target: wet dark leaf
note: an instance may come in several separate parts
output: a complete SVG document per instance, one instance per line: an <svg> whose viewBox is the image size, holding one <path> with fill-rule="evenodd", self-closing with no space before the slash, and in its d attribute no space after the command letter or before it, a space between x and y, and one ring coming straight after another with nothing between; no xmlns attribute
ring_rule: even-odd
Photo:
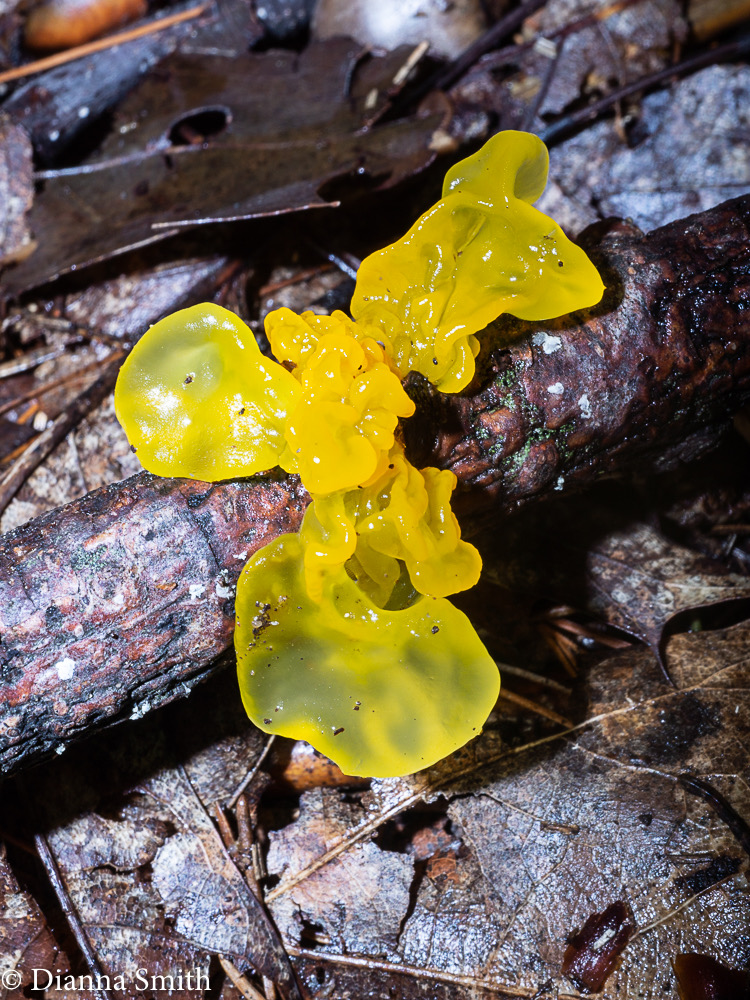
<svg viewBox="0 0 750 1000"><path fill-rule="evenodd" d="M714 564L704 556L667 539L651 525L640 523L611 534L599 541L587 557L587 571L590 587L590 607L598 612L607 620L646 641L656 650L660 647L663 631L668 622L678 614L693 609L700 628L700 609L725 601L740 600L750 597L750 582L747 577L724 571L718 563Z"/></svg>
<svg viewBox="0 0 750 1000"><path fill-rule="evenodd" d="M309 46L300 56L287 51L236 56L176 56L161 63L126 102L115 131L97 159L78 167L47 175L28 222L39 247L26 263L5 275L8 291L17 291L51 279L64 272L166 237L180 228L330 206L319 190L329 181L350 175L391 183L421 169L435 157L429 146L434 132L446 120L447 104L438 100L415 117L362 130L368 94L357 91L356 74L361 48L347 39ZM390 81L394 68L393 56L382 59L381 88Z"/></svg>
<svg viewBox="0 0 750 1000"><path fill-rule="evenodd" d="M12 988L12 983L3 981L3 996L9 1000L20 1000L29 995L32 987L46 984L47 977L39 974L36 983L33 969L46 970L53 976L70 974L71 970L67 955L60 947L49 927L44 914L30 893L21 888L5 855L4 848L0 844L0 970L18 972L21 977L17 989ZM86 989L78 992L79 1000L92 1000L92 993Z"/></svg>
<svg viewBox="0 0 750 1000"><path fill-rule="evenodd" d="M572 497L538 510L525 512L511 522L496 561L490 557L489 576L515 594L534 594L577 607L649 644L658 655L671 631L700 630L712 609L724 608L726 614L736 608L735 621L747 616L750 609L750 581L744 573L734 572L718 545L711 545L710 530L719 514L708 489L704 501L712 510L713 522L704 515L701 522L702 534L709 542L699 548L687 543L701 540L695 530L691 536L664 521L664 531L653 514L647 514L636 491L606 487L582 500ZM726 450L732 461L745 460L741 451ZM706 476L714 473L717 467L709 460L703 465ZM684 542L676 539L679 533L686 537ZM680 516L677 507L671 515Z"/></svg>
<svg viewBox="0 0 750 1000"><path fill-rule="evenodd" d="M697 954L679 954L673 963L678 982L678 989L681 1000L746 1000L750 995L750 974L739 970L729 969L709 956Z"/></svg>
<svg viewBox="0 0 750 1000"><path fill-rule="evenodd" d="M269 977L285 1000L300 997L285 953L262 905L236 865L207 812L214 802L224 803L252 769L263 744L262 735L247 722L236 694L234 677L226 673L186 715L150 720L99 743L96 767L89 770L90 783L81 788L77 778L84 756L75 753L34 787L50 823L58 822L46 837L68 893L101 966L113 976L119 973L132 978L135 969L147 969L149 975L183 977L179 995L192 1000L211 995L208 980L210 956L221 955L241 970ZM197 736L205 718L226 735L206 748ZM192 986L185 976L192 970Z"/></svg>
<svg viewBox="0 0 750 1000"><path fill-rule="evenodd" d="M592 914L580 930L571 936L563 960L562 973L585 993L599 992L613 970L633 931L627 906L618 900L601 913Z"/></svg>
<svg viewBox="0 0 750 1000"><path fill-rule="evenodd" d="M744 882L749 860L731 830L707 802L685 792L675 777L685 770L706 777L739 816L750 817L747 792L750 709L747 680L747 625L721 633L729 669L716 675L707 663L699 680L670 659L679 689L666 686L649 651L624 652L595 668L580 699L585 719L570 731L509 748L488 731L469 754L458 755L434 771L406 780L379 783L353 807L336 800L337 792L327 791L315 815L304 809L300 820L274 836L273 857L296 858L297 872L285 868L280 885L272 891L274 912L300 953L308 984L322 970L319 986L309 986L313 996L354 996L355 971L376 960L388 984L407 982L402 996L420 996L425 981L438 993L445 982L455 983L456 994L489 988L527 998L546 985L564 996L571 990L561 973L570 933L619 900L632 915L632 936L627 944L619 939L601 995L606 1000L624 996L674 996L674 979L666 957L688 947L709 952L735 968L748 961L750 911ZM367 883L387 878L393 855L373 851L368 839L400 809L407 818L416 800L443 801L455 842L435 841L436 854L415 867L410 906L384 904L383 918L390 929L375 948L364 951L358 911L347 902L346 879L367 843ZM704 648L720 634L677 636L670 645L684 663L702 663ZM396 943L391 935L401 909L402 922Z"/></svg>

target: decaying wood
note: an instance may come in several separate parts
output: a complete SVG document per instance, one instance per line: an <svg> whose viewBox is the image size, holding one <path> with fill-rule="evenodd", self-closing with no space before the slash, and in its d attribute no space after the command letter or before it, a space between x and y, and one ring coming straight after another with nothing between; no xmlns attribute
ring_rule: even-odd
<svg viewBox="0 0 750 1000"><path fill-rule="evenodd" d="M5 771L59 749L82 733L115 719L141 717L151 708L187 693L231 642L234 616L234 583L248 556L282 532L297 529L306 500L298 482L270 477L249 485L240 481L217 486L141 475L98 491L7 534L0 545L0 671L0 753Z"/></svg>
<svg viewBox="0 0 750 1000"><path fill-rule="evenodd" d="M496 346L480 355L479 390L454 397L420 389L419 421L406 422L413 458L453 469L464 489L457 508L466 516L500 506L510 510L541 493L585 483L633 464L658 471L695 458L718 442L729 420L750 394L750 196L745 196L640 237L622 223L591 252L608 288L601 304L589 313L536 325L507 317L496 325Z"/></svg>
<svg viewBox="0 0 750 1000"><path fill-rule="evenodd" d="M510 509L532 497L632 465L659 467L695 456L716 441L735 411L750 399L750 196L643 236L621 227L593 252L608 288L604 303L588 314L542 325L505 321L496 326L494 347L486 348L475 385L460 397L444 397L415 384L419 414L408 423L410 451L415 462L453 468L462 483L457 505L464 516ZM161 479L145 474L95 492L13 531L0 540L0 759L6 774L63 747L72 740L108 722L139 715L190 690L232 641L234 584L247 556L281 532L297 530L307 497L296 479L279 476L215 485Z"/></svg>

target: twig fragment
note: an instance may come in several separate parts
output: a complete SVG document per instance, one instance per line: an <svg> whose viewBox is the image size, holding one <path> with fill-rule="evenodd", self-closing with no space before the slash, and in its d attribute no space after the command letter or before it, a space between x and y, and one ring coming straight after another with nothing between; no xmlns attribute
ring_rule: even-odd
<svg viewBox="0 0 750 1000"><path fill-rule="evenodd" d="M166 17L142 26L84 44L68 50L5 71L0 74L0 84L34 75L84 57L168 28L182 22L196 18L207 10L210 5L206 3Z"/></svg>
<svg viewBox="0 0 750 1000"><path fill-rule="evenodd" d="M109 981L90 942L84 926L74 905L46 838L43 834L36 834L35 839L36 849L59 903L81 952L93 977L92 992L96 1000L113 1000L109 991L97 985L103 981Z"/></svg>
<svg viewBox="0 0 750 1000"><path fill-rule="evenodd" d="M500 694L500 699L544 717L551 721L566 728L572 727L572 722L559 714L532 700L508 690L506 687L501 687Z"/></svg>
<svg viewBox="0 0 750 1000"><path fill-rule="evenodd" d="M102 402L110 393L116 380L120 365L121 354L114 360L110 360L105 369L99 377L90 387L80 394L67 410L62 413L27 447L0 481L0 515L4 510L29 476L77 424Z"/></svg>

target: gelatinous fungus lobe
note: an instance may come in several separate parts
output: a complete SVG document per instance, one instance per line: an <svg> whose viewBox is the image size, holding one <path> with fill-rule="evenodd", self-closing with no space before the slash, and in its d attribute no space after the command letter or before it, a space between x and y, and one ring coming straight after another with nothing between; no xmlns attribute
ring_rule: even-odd
<svg viewBox="0 0 750 1000"><path fill-rule="evenodd" d="M556 222L531 206L544 190L548 169L548 150L537 136L508 130L492 137L478 152L455 165L445 177L442 199L418 220L401 240L365 259L360 267L351 309L355 320L380 326L392 344L394 359L402 374L416 369L445 392L457 392L471 380L479 342L474 335L505 311L524 320L547 319L596 304L605 290L597 271L582 249L570 242Z"/></svg>
<svg viewBox="0 0 750 1000"><path fill-rule="evenodd" d="M438 761L478 734L499 693L498 670L466 616L443 598L420 597L407 608L391 611L376 606L342 568L326 577L321 601L314 601L306 591L299 535L284 535L250 559L238 584L236 642L241 693L249 717L266 731L306 740L339 764L344 773L389 776L408 774Z"/></svg>
<svg viewBox="0 0 750 1000"><path fill-rule="evenodd" d="M217 305L206 303L173 313L149 329L123 364L115 389L115 411L144 467L157 475L183 477L212 481L253 474L276 466L286 445L284 434L287 419L300 394L298 383L282 366L262 356L252 331L233 313Z"/></svg>

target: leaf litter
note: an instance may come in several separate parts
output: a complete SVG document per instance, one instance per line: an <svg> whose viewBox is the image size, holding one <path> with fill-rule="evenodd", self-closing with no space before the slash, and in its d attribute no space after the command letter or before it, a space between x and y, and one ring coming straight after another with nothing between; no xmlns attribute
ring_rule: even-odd
<svg viewBox="0 0 750 1000"><path fill-rule="evenodd" d="M217 969L216 955L229 956L239 970L265 969L282 986L291 954L304 996L432 998L580 996L579 988L561 973L569 940L595 914L622 903L635 927L600 995L606 1000L627 996L676 997L671 961L680 952L710 953L729 968L742 969L750 959L750 907L747 890L748 858L735 832L750 821L747 678L750 640L747 623L703 632L712 619L705 606L747 595L745 546L741 535L727 548L709 533L715 523L744 523L745 495L721 494L721 476L697 472L691 510L659 507L659 516L633 492L619 509L607 493L541 508L536 516L503 525L503 551L486 553L496 599L508 587L515 603L486 621L486 642L531 674L559 676L559 669L531 638L534 606L562 598L581 614L611 624L649 643L603 659L595 638L580 644L580 677L572 694L546 687L544 697L575 724L566 728L502 702L482 738L427 773L355 787L303 791L298 812L269 823L284 795L259 771L250 785L252 824L272 870L264 892L283 944L243 878L241 860L221 842L208 816L214 801L227 802L262 754L261 737L227 707L237 704L231 684L214 679L198 698L107 734L24 780L21 790L34 805L4 812L16 844L42 823L69 894L104 967L145 964L153 972L205 967L225 998L238 995ZM657 177L671 99L689 104L693 92L681 83L657 108L640 158L632 156L610 125L593 127L560 148L565 193L585 201L603 185L597 128L607 135L609 163L628 156L637 174ZM3 865L4 890L11 905L0 921L3 954L18 955L22 969L50 961L60 936L30 895L12 879L24 865L10 838L12 866ZM119 297L107 283L98 302L86 291L70 300L71 318L115 337L135 280ZM709 150L730 148L729 117L720 113L716 130L697 136ZM739 69L722 70L694 88L745 86ZM505 685L541 700L539 685L508 672ZM690 774L715 791L715 803L690 792L679 779ZM154 159L175 121L164 116L150 134ZM735 183L737 159L717 171L715 189ZM669 199L652 200L643 225L670 212ZM660 672L652 651L660 650L673 684ZM735 468L747 460L741 449L729 453ZM58 261L40 267L39 276L57 273ZM60 460L60 472L75 461L70 451ZM83 467L97 450L96 429ZM13 806L18 784L3 793ZM56 501L41 496L35 511Z"/></svg>

